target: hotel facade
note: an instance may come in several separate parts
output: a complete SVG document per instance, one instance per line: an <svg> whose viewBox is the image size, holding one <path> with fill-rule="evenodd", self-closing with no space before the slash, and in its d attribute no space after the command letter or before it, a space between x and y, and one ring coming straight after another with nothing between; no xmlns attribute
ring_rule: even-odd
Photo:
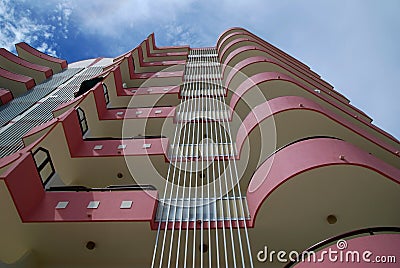
<svg viewBox="0 0 400 268"><path fill-rule="evenodd" d="M398 140L372 123L372 119L303 63L243 28L231 28L220 34L215 47L193 48L187 46L157 47L152 33L135 48L115 58L98 58L72 63L42 53L25 43L15 44L18 56L2 48L0 53L0 267L331 267L398 267L400 259L400 144Z"/></svg>

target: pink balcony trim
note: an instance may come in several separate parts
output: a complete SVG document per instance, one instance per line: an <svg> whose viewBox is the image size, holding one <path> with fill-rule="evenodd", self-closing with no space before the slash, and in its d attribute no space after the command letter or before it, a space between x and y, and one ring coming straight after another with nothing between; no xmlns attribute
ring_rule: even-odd
<svg viewBox="0 0 400 268"><path fill-rule="evenodd" d="M35 207L38 202L43 198L44 193L42 184L37 172L35 164L33 159L31 155L26 153L22 153L20 158L16 160L13 164L0 178L0 180L4 180L17 209L19 214L22 219L29 216L32 211Z"/></svg>
<svg viewBox="0 0 400 268"><path fill-rule="evenodd" d="M177 77L183 77L184 73L184 71L166 72L154 72L138 73L136 72L135 63L132 55L127 57L128 61L128 66L131 80L138 79L160 78Z"/></svg>
<svg viewBox="0 0 400 268"><path fill-rule="evenodd" d="M250 215L250 227L254 226L258 212L263 203L271 194L275 190L281 185L291 179L295 179L296 175L300 174L309 170L326 166L339 165L353 165L369 169L380 174L396 183L400 184L400 170L369 154L363 151L351 144L340 140L325 138L307 140L298 142L287 147L276 153L273 157L269 158L257 168L249 184L247 191L247 198ZM345 160L341 160L338 155L345 155Z"/></svg>
<svg viewBox="0 0 400 268"><path fill-rule="evenodd" d="M117 89L117 95L120 96L131 96L142 95L163 94L179 94L180 90L180 86L167 86L147 87L136 87L124 88L120 85ZM136 92L131 92L134 91Z"/></svg>
<svg viewBox="0 0 400 268"><path fill-rule="evenodd" d="M70 104L74 104L74 107L77 107L83 100L86 95L87 92L69 101L61 104L55 109L52 112L54 117L55 112L56 112L66 107L72 105Z"/></svg>
<svg viewBox="0 0 400 268"><path fill-rule="evenodd" d="M319 94L318 95L312 90L306 86L302 83L288 75L278 72L261 72L261 73L254 75L247 80L242 83L236 90L233 95L231 102L232 104L232 100L236 101L241 96L246 93L249 88L250 84L254 86L256 84L260 84L261 77L268 77L269 80L278 80L289 81L301 87L319 97L336 106L340 109L339 106L324 96ZM262 62L267 62L273 64L277 64L269 59L259 56L251 57L244 60L235 65L232 70L229 74L226 80L225 85L228 90L231 86L230 83L236 74L242 72L240 71L250 65ZM366 122L371 123L372 119L362 111L350 104L346 102L340 102L342 103L367 119ZM322 89L322 91L326 91Z"/></svg>
<svg viewBox="0 0 400 268"><path fill-rule="evenodd" d="M139 58L139 60L140 66L144 67L159 66L181 65L182 65L186 64L186 60L162 60L154 62L146 62L144 58L144 53L146 53L146 51L143 51L141 45L146 43L144 40L139 46L132 51L132 55L136 55L136 51ZM148 57L152 57L150 56L146 54L147 56Z"/></svg>
<svg viewBox="0 0 400 268"><path fill-rule="evenodd" d="M86 67L90 67L101 61L103 58L104 57L99 57L97 58L91 63Z"/></svg>
<svg viewBox="0 0 400 268"><path fill-rule="evenodd" d="M238 37L233 39L230 43L226 44L223 48L220 49L223 51L219 51L219 57L221 60L224 54L225 54L227 49L232 45L242 41L251 41L256 43L268 51L275 57L281 60L289 63L293 65L307 73L317 78L320 78L316 73L312 71L309 67L302 63L296 60L294 60L290 57L288 57L279 52L276 48L271 45L267 44L261 40L258 39L252 36L245 32L234 32L225 37L223 42L227 42L228 39L232 37ZM241 35L247 35L247 37L241 37Z"/></svg>
<svg viewBox="0 0 400 268"><path fill-rule="evenodd" d="M185 51L173 52L165 52L155 53L151 53L150 48L150 46L154 45L150 42L149 38L146 38L144 42L145 42L146 48L146 52L148 57L156 57L173 56L187 56L188 54L189 53ZM153 50L156 50L154 49L156 48L152 47Z"/></svg>
<svg viewBox="0 0 400 268"><path fill-rule="evenodd" d="M58 111L73 104L72 108L73 107L78 107L81 102L85 99L87 95L92 94L89 92L93 92L97 113L99 120L113 120L136 119L156 118L160 118L173 117L175 112L176 107L164 107L142 108L141 107L135 108L131 108L109 109L106 107L105 98L103 92L102 83L98 83L95 87L82 95L66 103L64 103L57 107L54 111ZM147 92L147 88L143 88L139 89L143 92L138 92L138 95L153 94L176 94L179 92L179 88L173 87L169 92L165 93L163 89L166 87L156 88L155 86L155 90L151 92ZM123 91L120 80L119 66L117 66L115 70L112 71L117 82L116 84L117 92L118 96L128 96L127 92L125 95L124 95L125 91ZM138 115L136 113L139 109L142 113ZM161 113L156 113L157 110L161 110ZM130 95L135 95L135 94L129 91ZM121 115L120 113L124 113Z"/></svg>
<svg viewBox="0 0 400 268"><path fill-rule="evenodd" d="M151 139L151 141L144 139L116 140L88 141L83 140L78 120L77 113L72 109L64 113L62 118L60 118L71 157L75 158L84 157L123 157L123 155L129 156L150 155L164 155L166 160L166 151L169 143L168 138ZM100 143L104 146L101 151L97 151L93 150L94 146ZM144 149L143 146L146 142L152 144L151 148ZM123 144L127 145L127 149L118 149L117 147Z"/></svg>
<svg viewBox="0 0 400 268"><path fill-rule="evenodd" d="M50 120L37 126L36 126L26 133L23 137L23 138L32 136L33 135L49 127L51 127L51 129L53 129L58 121L58 119L56 118L54 118Z"/></svg>
<svg viewBox="0 0 400 268"><path fill-rule="evenodd" d="M361 136L367 140L373 143L394 155L397 156L398 149L385 143L373 135L358 127L348 122L338 115L306 98L295 96L288 96L284 97L280 97L264 103L254 108L250 114L244 119L242 124L239 128L236 139L236 143L239 154L239 156L245 140L252 130L263 121L271 117L283 112L297 110L307 110L322 114L331 120L350 130L356 134ZM302 107L298 106L302 103Z"/></svg>
<svg viewBox="0 0 400 268"><path fill-rule="evenodd" d="M276 51L274 52L280 57L287 60L291 62L300 68L301 68L313 75L317 77L320 77L316 73L311 70L310 67L293 57L274 46L264 40L253 34L245 30L241 30L243 31L239 31L233 32L224 37L224 39L223 39L218 47L218 51L223 50L226 45L227 40L231 38L232 37L236 38L235 37L239 38L240 36L237 35L246 35L250 38L257 40L261 43L262 43L264 48L268 48L272 51Z"/></svg>
<svg viewBox="0 0 400 268"><path fill-rule="evenodd" d="M34 70L38 72L44 73L45 77L48 78L52 76L53 74L52 69L45 66L40 65L29 62L17 56L3 48L1 48L0 51L0 56L1 56L14 63L15 64L20 65L26 68L28 68Z"/></svg>
<svg viewBox="0 0 400 268"><path fill-rule="evenodd" d="M118 109L109 109L99 114L99 120L114 120L135 119L142 119L159 118L163 118L174 117L176 107L155 107L153 108L140 108ZM137 111L141 111L141 114L136 114ZM161 113L156 113L156 111L161 111ZM116 113L123 113L119 114Z"/></svg>
<svg viewBox="0 0 400 268"><path fill-rule="evenodd" d="M12 94L9 90L1 88L0 89L0 95L1 103L4 104L8 103L9 102L13 99L13 95Z"/></svg>
<svg viewBox="0 0 400 268"><path fill-rule="evenodd" d="M17 82L22 83L23 83L26 89L28 90L34 87L35 86L35 82L33 78L23 75L14 73L4 69L0 67L0 76L8 80Z"/></svg>
<svg viewBox="0 0 400 268"><path fill-rule="evenodd" d="M147 95L158 94L156 95L165 94L178 94L178 97L180 97L179 93L180 91L180 86L168 86L146 87L142 87L138 88L134 87L127 88L123 88L122 75L121 76L120 66L118 65L113 68L109 71L103 76L107 76L112 73L114 77L114 83L116 90L117 96L130 96L143 95ZM132 92L132 90L136 90L136 92ZM166 90L163 89L168 89Z"/></svg>
<svg viewBox="0 0 400 268"><path fill-rule="evenodd" d="M170 86L148 87L143 87L137 88L133 87L127 88L123 88L122 75L121 76L120 66L116 66L108 73L113 72L117 96L132 96L139 95L160 94L179 94L180 90L180 86ZM132 92L132 90L136 90L136 92ZM164 89L168 89L169 90L164 90Z"/></svg>
<svg viewBox="0 0 400 268"><path fill-rule="evenodd" d="M104 96L103 91L102 83L98 83L92 90L94 95L95 103L99 120L114 120L135 119L162 118L173 117L175 112L175 107L163 107L141 108L131 108L111 109L107 109ZM142 113L138 115L136 113L139 109ZM156 113L157 109L162 111L160 114ZM117 114L118 112L123 114Z"/></svg>
<svg viewBox="0 0 400 268"><path fill-rule="evenodd" d="M250 42L254 44L255 46L259 45L264 51L271 55L274 59L279 60L284 64L293 69L296 70L306 76L311 76L325 84L328 88L333 88L333 86L332 86L313 73L308 69L302 68L295 64L291 61L278 55L272 50L268 48L263 46L258 40L247 38L238 38L229 43L219 55L221 60L227 52L227 51L231 46L242 43L243 42Z"/></svg>
<svg viewBox="0 0 400 268"><path fill-rule="evenodd" d="M104 192L45 192L35 166L32 155L28 152L24 152L0 178L0 180L4 180L18 212L22 222L81 222L104 221L152 221L156 211L156 205L157 191L126 191ZM120 209L121 202L126 200L133 201L132 209ZM97 210L87 209L87 206L90 201L101 201ZM65 209L59 210L55 208L59 201L69 201L68 205Z"/></svg>
<svg viewBox="0 0 400 268"><path fill-rule="evenodd" d="M223 41L230 37L224 37L222 41L220 37L224 35L224 33L234 30L236 30L237 31L231 33L231 35L242 34L246 34L258 40L263 43L267 46L274 50L279 54L284 57L292 61L296 64L306 69L310 69L307 65L298 60L282 50L274 46L268 42L255 35L249 31L243 28L238 27L234 27L227 30L223 33L222 33L218 39L217 44L217 49L220 50L221 48L220 46L222 45Z"/></svg>
<svg viewBox="0 0 400 268"><path fill-rule="evenodd" d="M246 31L241 31L243 32L235 32L228 35L224 39L222 44L221 42L221 48L225 49L229 44L224 44L228 39L233 37L235 39L234 40L242 38L249 39L255 41L264 48L270 51L275 53L279 57L288 61L302 69L311 75L317 78L320 78L320 76L311 70L310 67L296 59L285 53L281 51L281 50L258 37ZM247 36L247 38L245 37L241 37L241 35Z"/></svg>
<svg viewBox="0 0 400 268"><path fill-rule="evenodd" d="M255 86L261 83L269 81L278 80L286 81L290 83L293 83L298 86L310 92L310 93L319 97L328 103L329 103L351 116L350 113L342 109L329 100L325 97L319 95L315 92L307 88L300 84L295 80L289 77L282 74L272 73L260 73L250 78L250 80L247 80L240 85L234 95L233 95L229 106L230 106L233 111L239 99L249 90ZM358 118L356 119L373 130L394 141L398 143L399 141L395 138L386 132L376 126ZM273 99L269 101L270 104L275 100ZM307 99L306 99L308 101L312 101Z"/></svg>
<svg viewBox="0 0 400 268"><path fill-rule="evenodd" d="M5 181L8 189L23 223L45 222L122 222L126 221L143 222L149 222L150 226L153 230L157 228L158 224L154 221L157 207L157 191L126 191L104 192L46 192L44 190L34 164L32 156L29 152L23 152L18 160L0 178ZM219 222L217 227L213 222L210 228L222 228L222 224L226 227L237 227L237 222L226 222ZM89 201L101 201L99 206L96 210L86 208ZM132 202L132 209L119 209L121 202L127 200ZM61 201L70 201L65 209L55 209L56 205ZM189 222L189 228L192 229L197 222ZM244 221L239 221L239 226L244 227ZM209 224L204 224L204 228L209 228ZM182 227L186 227L188 223L183 223ZM172 228L171 222L167 228ZM179 225L175 223L175 228Z"/></svg>
<svg viewBox="0 0 400 268"><path fill-rule="evenodd" d="M400 258L400 234L390 234L380 233L382 234L367 235L360 237L346 239L347 246L344 250L339 250L336 244L330 246L322 249L316 252L316 259L321 261L317 263L309 262L301 262L294 266L294 268L318 268L322 267L331 268L352 267L356 268L371 267L398 267L398 261ZM347 256L351 256L352 252L359 252L359 262L353 261L351 257L347 257L351 260L347 262L334 261L336 262L330 261L327 254L324 259L321 255L323 251L328 252L332 252L336 251L341 253L345 260ZM374 255L364 257L371 261L375 261L375 257L380 256L396 256L396 263L368 263L363 260L363 253L368 251Z"/></svg>
<svg viewBox="0 0 400 268"><path fill-rule="evenodd" d="M130 191L103 192L46 192L44 197L30 216L24 222L112 222L134 221L136 222L151 221L156 210L157 206L157 191ZM70 202L65 209L57 210L55 208L58 202L67 200ZM87 204L91 201L100 201L100 206L96 209L87 209ZM132 201L132 207L129 209L120 209L121 202L126 200Z"/></svg>
<svg viewBox="0 0 400 268"><path fill-rule="evenodd" d="M320 76L316 73L309 68L311 67L309 67L300 61L291 56L283 51L267 42L259 37L248 31L244 29L242 30L244 31L253 38L257 40L261 43L265 44L264 48L268 47L273 50L278 51L276 52L282 54L282 55L298 65L303 66L306 71L308 70L316 79L320 79ZM349 100L343 95L339 92L335 92L338 96L349 102ZM330 84L323 80L321 80L329 86L333 88ZM234 33L237 34L239 33Z"/></svg>
<svg viewBox="0 0 400 268"><path fill-rule="evenodd" d="M132 51L132 50L129 51L124 53L118 56L113 59L113 63L112 63L109 65L103 68L104 69L108 67L109 66L115 65L115 63L120 61L124 59L126 57L130 55L131 55Z"/></svg>
<svg viewBox="0 0 400 268"><path fill-rule="evenodd" d="M3 168L9 165L15 161L20 158L21 154L19 150L18 152L12 154L4 157L2 158L0 158L0 168ZM0 177L1 179L1 175Z"/></svg>
<svg viewBox="0 0 400 268"><path fill-rule="evenodd" d="M15 46L20 48L33 55L39 58L41 58L47 61L59 64L61 67L61 69L63 69L67 68L68 65L66 60L61 59L54 57L51 56L41 52L38 50L23 42L16 44Z"/></svg>
<svg viewBox="0 0 400 268"><path fill-rule="evenodd" d="M262 62L267 62L271 64L276 65L286 70L292 74L293 76L298 77L300 81L301 80L306 81L279 64L279 63L272 59L261 56L254 56L256 57L251 57L244 60L235 65L231 71L230 72L226 80L226 86L229 88L231 80L232 80L235 74L239 72L246 67L252 64L254 64ZM372 121L372 119L362 111L350 104L347 100L348 99L338 98L334 95L330 94L330 92L337 92L333 89L329 90L319 87L315 87L321 90L327 94L330 95L338 101L344 104L354 110L359 114L365 117L369 120ZM288 77L288 74L284 76ZM308 83L313 84L308 81L307 80ZM255 74L253 77L256 76ZM294 78L290 79L293 80Z"/></svg>
<svg viewBox="0 0 400 268"><path fill-rule="evenodd" d="M348 99L343 96L335 90L334 90L332 86L328 87L325 86L324 83L321 83L320 79L315 79L315 77L309 77L303 78L296 74L289 68L283 66L278 62L274 59L265 57L266 60L286 70L290 73L297 77L298 79L306 81L317 88L321 89L328 94L333 94L333 97L344 103L348 103L349 101ZM223 66L222 70L223 76L227 67L225 66L229 66L229 62L235 57L239 54L247 51L256 50L260 51L265 53L265 51L255 46L243 46L231 52L224 62L222 66Z"/></svg>

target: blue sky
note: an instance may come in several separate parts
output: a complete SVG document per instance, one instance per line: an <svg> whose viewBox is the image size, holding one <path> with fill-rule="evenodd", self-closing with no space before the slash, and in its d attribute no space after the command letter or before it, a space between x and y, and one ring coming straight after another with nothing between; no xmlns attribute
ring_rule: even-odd
<svg viewBox="0 0 400 268"><path fill-rule="evenodd" d="M374 123L400 139L400 51L399 47L400 39L400 1L350 0L337 1L303 0L258 1L254 0L238 1L227 1L161 0L157 1L99 0L94 1L54 0L41 1L33 0L0 0L0 45L12 51L15 43L24 41L49 54L64 58L69 62L96 57L114 57L133 48L151 33L155 31L157 43L161 45L189 44L193 47L214 46L219 35L228 28L238 26L246 28L307 64L340 92L350 99L352 104L363 110L374 119Z"/></svg>

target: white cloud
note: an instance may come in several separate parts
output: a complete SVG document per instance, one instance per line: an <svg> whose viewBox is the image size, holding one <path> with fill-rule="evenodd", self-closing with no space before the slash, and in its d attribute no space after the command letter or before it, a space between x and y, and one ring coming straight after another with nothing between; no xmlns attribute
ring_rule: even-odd
<svg viewBox="0 0 400 268"><path fill-rule="evenodd" d="M180 12L189 9L193 0L186 1L174 0L148 1L137 0L133 1L118 0L112 1L107 0L87 1L67 1L67 2L56 0L51 1L60 9L64 11L64 17L74 19L79 30L88 33L94 33L99 35L112 37L121 34L121 30L128 29L144 24L161 25L168 21L173 20Z"/></svg>
<svg viewBox="0 0 400 268"><path fill-rule="evenodd" d="M0 44L7 48L19 41L36 42L37 46L49 53L55 53L56 44L52 40L56 34L66 38L80 32L93 40L93 44L101 43L101 49L108 49L109 56L115 56L130 49L139 43L151 32L155 31L157 42L163 45L175 45L188 44L193 47L215 45L218 35L228 28L235 26L244 27L304 62L330 82L356 105L372 117L377 124L400 138L399 118L400 106L397 102L400 98L400 94L397 88L400 69L398 61L400 53L396 46L400 41L400 20L396 12L400 7L399 1L350 0L344 3L311 0L306 3L286 0L278 1L260 1L256 0L236 1L201 1L161 0L157 1L99 0L95 1L61 0L49 0L45 1L25 0L31 11L15 13L10 0L0 0ZM34 10L51 21L51 26L29 17ZM98 56L106 56L102 50Z"/></svg>
<svg viewBox="0 0 400 268"><path fill-rule="evenodd" d="M38 36L44 36L45 39L50 39L53 35L52 30L50 25L42 24L38 22L30 16L32 12L28 9L23 12L19 12L10 0L0 0L0 46L10 51L15 52L14 44L21 42L25 42L33 45L39 40ZM40 46L43 52L48 53L54 56L57 54L53 46L43 42ZM47 44L44 50L43 44Z"/></svg>
<svg viewBox="0 0 400 268"><path fill-rule="evenodd" d="M197 47L202 45L202 41L197 35L196 30L191 27L187 25L180 25L175 21L171 21L173 22L163 25L157 33L156 38L157 40L161 34L163 38L168 45L178 45L176 46L185 45L189 45L192 47Z"/></svg>
<svg viewBox="0 0 400 268"><path fill-rule="evenodd" d="M43 42L42 42L40 46L36 47L39 51L46 53L49 55L56 57L57 57L56 51L50 47L49 46L47 43Z"/></svg>
<svg viewBox="0 0 400 268"><path fill-rule="evenodd" d="M57 17L59 29L65 39L68 38L70 19L71 15L73 11L73 10L69 1L62 1L64 2L57 3L54 11L57 15ZM55 16L51 17L55 19Z"/></svg>

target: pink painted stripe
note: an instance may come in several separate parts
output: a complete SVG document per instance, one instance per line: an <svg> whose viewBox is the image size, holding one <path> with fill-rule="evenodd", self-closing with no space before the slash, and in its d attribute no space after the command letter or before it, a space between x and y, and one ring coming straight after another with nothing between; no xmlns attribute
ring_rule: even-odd
<svg viewBox="0 0 400 268"><path fill-rule="evenodd" d="M97 58L89 65L86 67L90 67L94 65L103 59L103 57L99 57Z"/></svg>
<svg viewBox="0 0 400 268"><path fill-rule="evenodd" d="M15 45L15 46L20 48L33 55L39 58L41 58L47 61L60 64L61 68L63 69L67 68L68 65L66 60L61 59L54 57L51 56L41 52L38 50L32 47L26 43L24 42L22 42Z"/></svg>
<svg viewBox="0 0 400 268"><path fill-rule="evenodd" d="M151 45L152 47L152 44L149 39L148 37L147 39L145 39L146 50L147 56L151 57L155 57L172 56L186 56L188 55L188 51L171 52L167 52L151 53L150 48ZM154 50L154 47L151 48Z"/></svg>
<svg viewBox="0 0 400 268"><path fill-rule="evenodd" d="M134 51L138 50L137 51L137 54L139 57L140 66L145 67L158 66L177 65L182 65L186 64L186 60L162 60L154 62L146 62L144 59L144 53L146 53L142 48L140 44ZM133 52L132 55L135 55Z"/></svg>
<svg viewBox="0 0 400 268"><path fill-rule="evenodd" d="M105 221L109 222L114 221L147 221L150 223L153 219L155 214L157 202L157 191L128 191L92 192L45 192L37 172L33 158L29 152L25 152L20 158L14 160L13 166L0 176L0 180L4 180L12 198L22 222L96 222ZM120 209L121 201L132 201L132 207L129 209ZM90 201L100 201L98 209L88 209L87 206ZM62 201L68 201L69 203L65 209L56 209L57 204Z"/></svg>
<svg viewBox="0 0 400 268"><path fill-rule="evenodd" d="M294 83L316 95L316 93L302 86L295 81L289 77L283 75L278 78L279 75L275 73L261 73L254 76L250 79L243 82L239 87L236 93L232 97L230 105L233 110L239 98L248 90L252 88L259 83L268 81L273 80L281 79L289 82ZM366 121L357 118L360 122L377 132L398 143L399 141L393 136L374 125ZM327 102L337 107L337 108L350 115L352 115L348 112L340 108L332 102L325 98L318 96L318 97L322 98ZM269 101L270 102L274 101L274 99ZM306 100L309 101L311 100Z"/></svg>
<svg viewBox="0 0 400 268"><path fill-rule="evenodd" d="M267 46L268 46L273 49L282 56L287 58L294 62L296 64L306 69L310 69L307 65L298 60L282 50L272 45L268 42L262 39L254 34L243 28L238 27L234 27L227 30L223 33L220 36L217 41L217 47L220 51L220 47L224 41L228 38L227 35L221 41L221 37L227 32L235 30L231 35L235 35L240 33L245 34L247 34L254 38L255 38L262 42Z"/></svg>
<svg viewBox="0 0 400 268"><path fill-rule="evenodd" d="M138 73L136 72L135 63L132 56L128 56L128 64L130 76L131 79L140 79L159 78L178 77L183 77L184 73L184 71L164 72L154 72Z"/></svg>
<svg viewBox="0 0 400 268"><path fill-rule="evenodd" d="M227 52L230 47L235 45L238 46L245 46L244 44L240 45L240 43L251 42L251 43L251 45L258 46L261 48L272 57L277 60L281 61L284 64L303 74L303 75L315 77L317 79L321 80L321 82L325 83L327 87L332 87L331 85L327 83L314 73L308 68L304 68L298 65L297 65L292 61L285 58L277 54L275 51L264 46L257 40L249 38L237 38L239 39L235 39L231 42L224 48L222 52L219 53L220 59L224 58L225 57ZM246 45L250 45L250 44L246 44Z"/></svg>
<svg viewBox="0 0 400 268"><path fill-rule="evenodd" d="M33 70L44 73L46 78L50 78L53 74L52 69L45 66L40 65L29 62L17 56L3 48L1 48L0 51L0 56L1 56L14 63Z"/></svg>
<svg viewBox="0 0 400 268"><path fill-rule="evenodd" d="M145 139L115 140L106 140L108 139L93 141L87 141L83 140L81 132L77 114L75 110L71 109L65 113L59 119L63 127L65 136L69 149L71 157L75 158L84 157L123 157L123 155L137 156L144 155L163 155L166 159L166 154L169 144L168 138L151 139L149 140ZM102 150L97 151L93 148L99 144L103 145ZM144 148L144 144L148 143L152 144L150 148ZM126 149L118 149L118 145L126 145Z"/></svg>
<svg viewBox="0 0 400 268"><path fill-rule="evenodd" d="M22 83L24 84L27 90L28 90L34 87L35 86L35 82L33 78L23 75L14 73L4 69L0 67L0 76L8 80Z"/></svg>
<svg viewBox="0 0 400 268"><path fill-rule="evenodd" d="M13 99L13 95L12 94L9 90L1 88L0 89L0 95L1 103L4 104L8 103L9 102Z"/></svg>
<svg viewBox="0 0 400 268"><path fill-rule="evenodd" d="M303 173L311 169L315 169L326 166L339 165L350 165L362 167L373 171L382 175L395 183L400 184L400 170L371 155L355 146L349 143L340 140L325 138L319 138L298 142L287 147L278 152L272 157L269 158L259 166L253 175L246 193L251 220L249 226L254 226L259 209L267 198L280 186L291 179L295 179L296 175ZM345 160L340 160L339 155L345 155Z"/></svg>
<svg viewBox="0 0 400 268"><path fill-rule="evenodd" d="M301 82L296 79L297 77L300 80L305 81L310 84L314 86L312 82L303 79L296 74L287 69L279 64L279 63L272 59L261 56L254 56L256 57L251 57L241 61L233 67L233 69L229 74L226 80L226 87L229 88L231 80L233 79L235 75L245 68L253 64L264 62L272 64L277 66L287 71L296 78L293 78L286 74L282 74L282 76L280 72L261 72L258 74L252 76L249 81L253 78L258 78L264 74L273 73L277 74L278 80L280 76L285 77L285 79L289 79L292 81L296 80L296 84L300 84L304 86ZM316 88L321 90L327 94L330 95L339 102L347 106L370 121L373 121L369 116L362 111L356 107L352 105L346 100L337 97L331 94L331 92L335 93L336 91L332 89L330 90L324 89L326 88L316 86ZM246 83L246 81L239 86L240 87ZM237 88L236 92L239 90Z"/></svg>
<svg viewBox="0 0 400 268"><path fill-rule="evenodd" d="M287 96L275 98L254 108L250 114L244 119L242 124L239 128L236 139L236 143L240 156L240 152L244 143L248 136L254 129L257 126L266 119L287 111L304 110L312 111L320 114L350 130L356 134L377 145L393 155L398 155L399 150L395 147L389 145L365 130L348 122L331 111L319 105L308 99L297 96Z"/></svg>

